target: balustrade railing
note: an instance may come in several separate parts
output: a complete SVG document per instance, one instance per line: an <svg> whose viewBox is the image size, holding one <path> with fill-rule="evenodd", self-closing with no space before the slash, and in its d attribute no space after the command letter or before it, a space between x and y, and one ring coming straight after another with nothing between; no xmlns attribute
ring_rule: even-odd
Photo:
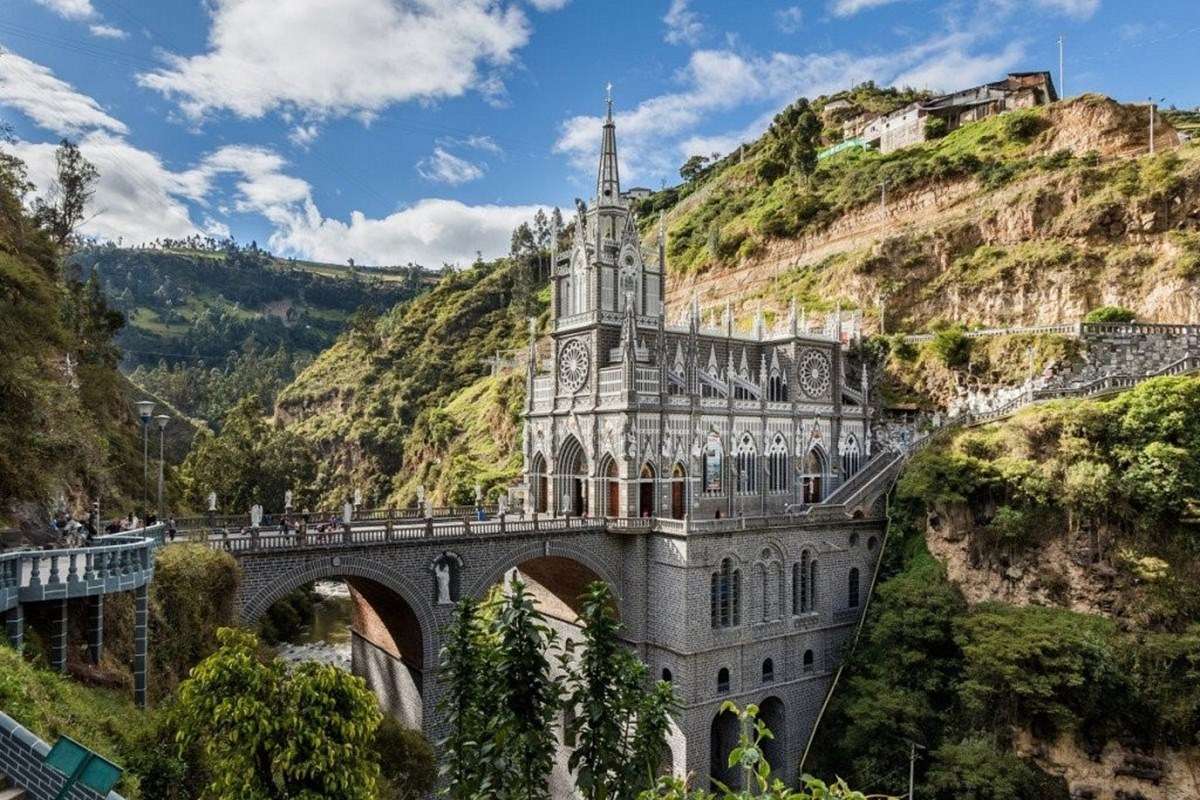
<svg viewBox="0 0 1200 800"><path fill-rule="evenodd" d="M153 571L154 550L160 543L162 525L145 529L99 537L91 544L66 548L14 550L0 554L0 600L5 600L10 607L24 597L31 600L102 593L110 579L118 579L118 585L123 589L147 580Z"/></svg>

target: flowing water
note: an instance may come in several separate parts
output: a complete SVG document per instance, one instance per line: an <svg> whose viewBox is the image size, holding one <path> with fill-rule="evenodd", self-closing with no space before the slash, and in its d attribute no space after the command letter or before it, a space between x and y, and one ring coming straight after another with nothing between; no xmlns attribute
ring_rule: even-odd
<svg viewBox="0 0 1200 800"><path fill-rule="evenodd" d="M346 584L338 581L318 581L312 587L320 599L315 605L313 619L292 642L282 643L278 646L279 656L289 663L312 661L334 665L349 672L351 664L351 635L350 630L352 604Z"/></svg>

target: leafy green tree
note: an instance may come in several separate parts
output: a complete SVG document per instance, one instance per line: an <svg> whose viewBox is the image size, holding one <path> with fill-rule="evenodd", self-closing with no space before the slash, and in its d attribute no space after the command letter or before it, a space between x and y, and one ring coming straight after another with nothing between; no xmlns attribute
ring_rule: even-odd
<svg viewBox="0 0 1200 800"><path fill-rule="evenodd" d="M449 732L440 744L442 749L441 773L443 780L442 795L453 800L470 800L481 796L490 784L491 758L493 750L488 740L490 733L489 726L496 712L491 680L497 654L493 642L489 637L475 601L465 597L456 607L451 622L446 631L446 644L441 655L441 678L445 687L445 692L439 706Z"/></svg>
<svg viewBox="0 0 1200 800"><path fill-rule="evenodd" d="M244 398L226 415L219 434L199 434L181 468L181 476L188 501L199 508L210 491L215 491L223 508L245 510L258 501L269 509L282 509L285 492L289 489L302 493L316 476L315 459L306 442L295 434L267 420L257 395Z"/></svg>
<svg viewBox="0 0 1200 800"><path fill-rule="evenodd" d="M362 680L331 666L307 662L290 671L281 659L259 660L257 639L248 632L226 628L218 632L219 649L194 669L190 678L180 685L177 715L181 745L199 744L212 777L204 796L218 800L375 800L378 771L373 743L380 716L376 700Z"/></svg>
<svg viewBox="0 0 1200 800"><path fill-rule="evenodd" d="M35 201L34 216L60 246L65 245L72 237L78 225L83 222L86 206L94 193L94 186L99 176L98 169L83 156L78 146L64 138L55 153L56 171L46 196Z"/></svg>
<svg viewBox="0 0 1200 800"><path fill-rule="evenodd" d="M1094 309L1086 314L1083 321L1087 323L1124 323L1133 322L1136 318L1136 313L1128 309L1116 306L1104 306L1099 308Z"/></svg>
<svg viewBox="0 0 1200 800"><path fill-rule="evenodd" d="M423 800L433 788L437 775L437 767L433 750L420 731L404 728L396 718L385 715L375 731L374 748L381 771L379 783L378 800Z"/></svg>
<svg viewBox="0 0 1200 800"><path fill-rule="evenodd" d="M655 775L664 756L670 713L675 703L671 684L662 681L647 693L647 668L618 639L620 627L613 609L614 601L611 591L602 581L589 585L582 599L582 641L566 643L563 660L568 673L566 705L576 712L566 731L568 740L576 742L568 763L582 797L593 800L628 797Z"/></svg>
<svg viewBox="0 0 1200 800"><path fill-rule="evenodd" d="M938 800L1058 800L1066 800L1066 786L1059 787L1062 793L1048 793L1044 775L1004 747L985 736L973 736L960 742L944 744L932 753L932 763L926 781L926 790L920 795Z"/></svg>
<svg viewBox="0 0 1200 800"><path fill-rule="evenodd" d="M697 154L689 157L679 169L679 174L684 181L690 183L702 176L709 166L709 157Z"/></svg>
<svg viewBox="0 0 1200 800"><path fill-rule="evenodd" d="M560 685L552 673L547 653L556 639L523 582L515 578L509 584L507 597L496 619L494 632L498 640L499 666L492 679L499 694L499 712L491 722L491 734L498 772L494 777L494 793L499 800L544 800L549 797L548 777L553 767L557 743L552 725L560 706Z"/></svg>

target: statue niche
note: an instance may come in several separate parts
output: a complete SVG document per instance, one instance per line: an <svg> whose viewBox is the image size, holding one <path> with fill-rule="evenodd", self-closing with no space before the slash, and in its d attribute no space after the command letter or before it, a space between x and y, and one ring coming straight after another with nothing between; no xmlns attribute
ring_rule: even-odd
<svg viewBox="0 0 1200 800"><path fill-rule="evenodd" d="M438 558L434 560L429 569L432 575L432 595L435 605L452 605L460 599L462 563L461 558L453 552L445 551Z"/></svg>

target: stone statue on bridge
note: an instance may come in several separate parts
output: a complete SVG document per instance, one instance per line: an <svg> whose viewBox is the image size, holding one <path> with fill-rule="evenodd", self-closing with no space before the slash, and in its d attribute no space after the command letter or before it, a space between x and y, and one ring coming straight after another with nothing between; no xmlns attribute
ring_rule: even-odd
<svg viewBox="0 0 1200 800"><path fill-rule="evenodd" d="M261 526L263 515L263 508L261 504L256 503L251 507L250 512L251 527L256 528Z"/></svg>

